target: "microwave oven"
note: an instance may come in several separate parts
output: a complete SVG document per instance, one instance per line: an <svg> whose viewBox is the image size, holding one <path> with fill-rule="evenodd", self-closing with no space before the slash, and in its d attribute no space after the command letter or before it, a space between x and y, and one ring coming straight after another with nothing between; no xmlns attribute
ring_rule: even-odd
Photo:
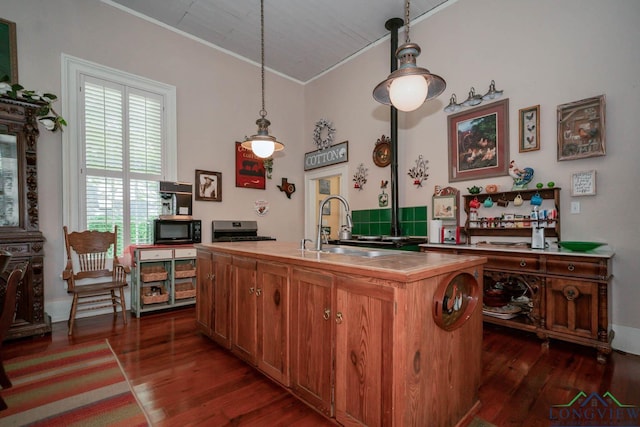
<svg viewBox="0 0 640 427"><path fill-rule="evenodd" d="M154 222L154 244L188 244L201 243L201 220L171 218L173 219L156 219Z"/></svg>

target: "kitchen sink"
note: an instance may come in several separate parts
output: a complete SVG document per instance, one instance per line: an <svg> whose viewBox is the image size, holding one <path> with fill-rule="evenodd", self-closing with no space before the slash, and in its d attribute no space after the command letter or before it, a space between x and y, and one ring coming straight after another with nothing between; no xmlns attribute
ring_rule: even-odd
<svg viewBox="0 0 640 427"><path fill-rule="evenodd" d="M343 254L341 255L357 256L370 258L388 255L390 255L390 253L386 251L369 250L363 249L359 249L340 247L334 247L328 248L324 247L321 252L326 253Z"/></svg>

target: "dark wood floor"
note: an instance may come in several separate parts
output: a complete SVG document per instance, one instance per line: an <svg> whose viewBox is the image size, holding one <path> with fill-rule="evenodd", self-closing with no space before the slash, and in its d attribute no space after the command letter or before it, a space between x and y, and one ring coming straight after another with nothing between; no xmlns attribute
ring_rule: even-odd
<svg viewBox="0 0 640 427"><path fill-rule="evenodd" d="M223 426L313 426L332 425L271 381L195 331L194 310L190 308L133 318L124 326L121 319L109 315L77 320L73 337L67 337L66 322L54 324L52 335L43 338L19 340L3 344L4 359L74 344L108 338L136 392L154 424L159 426L192 425ZM483 343L483 373L480 391L481 407L477 415L498 426L548 426L550 406L567 403L580 391L603 393L609 391L622 403L640 406L640 357L614 352L606 366L597 364L594 349L553 341L547 352L535 336L485 324Z"/></svg>

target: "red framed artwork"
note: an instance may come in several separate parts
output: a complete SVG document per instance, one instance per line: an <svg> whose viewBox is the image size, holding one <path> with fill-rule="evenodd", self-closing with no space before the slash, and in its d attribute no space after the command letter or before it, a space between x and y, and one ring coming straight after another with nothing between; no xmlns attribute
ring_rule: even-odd
<svg viewBox="0 0 640 427"><path fill-rule="evenodd" d="M266 177L264 164L264 160L255 155L252 151L242 147L240 142L236 142L236 187L247 188L262 189L266 189Z"/></svg>
<svg viewBox="0 0 640 427"><path fill-rule="evenodd" d="M500 101L448 116L449 177L449 182L508 175L509 159L508 98Z"/></svg>

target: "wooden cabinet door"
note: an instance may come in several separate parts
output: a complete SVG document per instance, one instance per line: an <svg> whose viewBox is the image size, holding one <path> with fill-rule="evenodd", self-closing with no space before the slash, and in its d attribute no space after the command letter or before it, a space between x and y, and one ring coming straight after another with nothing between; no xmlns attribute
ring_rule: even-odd
<svg viewBox="0 0 640 427"><path fill-rule="evenodd" d="M211 336L213 309L212 301L213 285L212 275L213 267L212 254L208 251L198 251L197 256L196 283L196 320L198 329L208 336Z"/></svg>
<svg viewBox="0 0 640 427"><path fill-rule="evenodd" d="M223 254L212 254L213 266L212 307L212 314L211 338L219 344L229 349L231 344L230 325L230 290L232 277L231 272L232 256Z"/></svg>
<svg viewBox="0 0 640 427"><path fill-rule="evenodd" d="M278 263L264 262L260 261L257 265L257 285L256 289L257 307L257 341L258 368L265 373L285 386L289 386L289 363L288 342L289 312L288 308L289 296L289 269L287 265Z"/></svg>
<svg viewBox="0 0 640 427"><path fill-rule="evenodd" d="M338 277L336 288L336 312L334 317L336 324L336 354L335 371L336 379L335 392L336 420L344 425L392 426L392 390L393 346L392 337L394 314L394 299L393 288L374 285L364 280Z"/></svg>
<svg viewBox="0 0 640 427"><path fill-rule="evenodd" d="M562 332L572 335L594 338L598 338L598 284L574 279L548 278L546 290L546 325L548 329L558 332Z"/></svg>
<svg viewBox="0 0 640 427"><path fill-rule="evenodd" d="M294 267L291 276L291 347L291 389L306 402L324 414L330 417L334 417L334 409L332 394L334 383L334 371L333 367L334 349L335 311L333 310L334 276L329 273L308 270Z"/></svg>
<svg viewBox="0 0 640 427"><path fill-rule="evenodd" d="M234 256L232 263L233 278L232 291L232 308L231 312L232 320L232 330L231 350L241 358L254 365L256 364L257 342L257 312L256 289L256 272L257 260L248 258Z"/></svg>

